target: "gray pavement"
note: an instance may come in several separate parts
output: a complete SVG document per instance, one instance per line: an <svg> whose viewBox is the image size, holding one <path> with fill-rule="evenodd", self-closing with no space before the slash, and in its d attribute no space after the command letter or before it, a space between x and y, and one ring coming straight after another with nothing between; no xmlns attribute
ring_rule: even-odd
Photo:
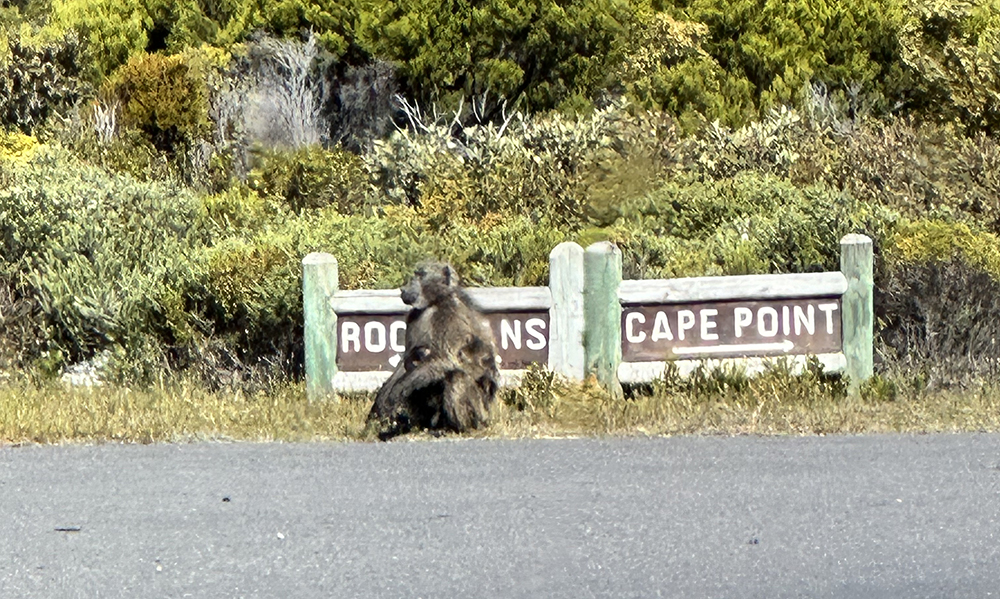
<svg viewBox="0 0 1000 599"><path fill-rule="evenodd" d="M864 597L1000 597L1000 435L960 435L770 438L687 437L664 439L485 441L454 440L363 444L193 444L138 446L33 446L0 448L0 597Z"/></svg>

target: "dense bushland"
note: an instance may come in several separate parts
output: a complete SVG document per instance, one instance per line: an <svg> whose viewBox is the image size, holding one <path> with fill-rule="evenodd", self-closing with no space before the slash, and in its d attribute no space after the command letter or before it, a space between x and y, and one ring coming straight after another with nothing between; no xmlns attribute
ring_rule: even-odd
<svg viewBox="0 0 1000 599"><path fill-rule="evenodd" d="M1000 6L996 0L836 2L577 0L270 1L205 3L179 0L20 0L0 6L0 366L53 375L73 364L98 358L107 376L125 383L145 383L172 371L191 372L210 385L264 386L301 370L300 257L318 249L338 255L343 287L391 287L429 253L454 262L471 285L544 285L550 248L562 241L612 240L623 249L627 278L801 271L837 268L838 239L847 232L866 232L876 241L880 372L905 372L927 386L995 375L1000 246Z"/></svg>

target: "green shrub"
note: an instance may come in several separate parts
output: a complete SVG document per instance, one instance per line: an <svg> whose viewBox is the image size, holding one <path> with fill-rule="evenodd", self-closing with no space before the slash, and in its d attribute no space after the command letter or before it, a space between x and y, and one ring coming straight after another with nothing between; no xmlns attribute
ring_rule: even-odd
<svg viewBox="0 0 1000 599"><path fill-rule="evenodd" d="M966 223L958 223L935 220L918 220L918 221L898 223L887 243L887 258L895 263L911 264L948 263L954 260L983 271L1000 282L1000 241L995 234L975 230Z"/></svg>
<svg viewBox="0 0 1000 599"><path fill-rule="evenodd" d="M98 83L133 56L145 50L148 42L148 32L154 24L146 0L52 0L51 9L50 28L58 32L73 31L86 43L86 76L92 83Z"/></svg>
<svg viewBox="0 0 1000 599"><path fill-rule="evenodd" d="M524 98L524 107L530 110L553 108L577 94L589 96L605 85L607 72L617 61L616 38L626 31L633 17L634 9L627 0L534 0L475 2L464 0L394 0L372 15L371 21L362 31L363 46L373 55L398 62L415 99L426 105L439 98L449 103L489 92L507 100L512 107Z"/></svg>
<svg viewBox="0 0 1000 599"><path fill-rule="evenodd" d="M37 315L46 336L35 349L60 354L69 361L90 357L97 350L111 346L132 347L135 340L150 334L169 343L175 329L183 329L189 322L169 322L168 290L190 275L189 248L201 240L193 225L196 221L196 205L190 195L169 185L140 183L126 176L112 176L99 169L76 162L65 151L40 147L28 162L15 165L9 172L11 184L0 189L0 211L6 215L2 223L2 274L18 293L37 302Z"/></svg>
<svg viewBox="0 0 1000 599"><path fill-rule="evenodd" d="M855 85L864 95L872 97L884 109L891 109L891 102L905 92L905 81L901 78L898 35L905 18L899 0L858 1L798 0L787 2L766 2L762 0L696 0L667 6L672 18L650 17L636 43L646 55L660 58L635 82L647 100L681 114L691 109L731 126L744 124L753 114L762 114L773 107L798 104L803 87L816 82L844 91ZM697 28L707 26L707 34ZM663 30L666 35L650 35ZM665 44L664 38L677 41Z"/></svg>
<svg viewBox="0 0 1000 599"><path fill-rule="evenodd" d="M51 115L65 111L75 103L83 91L79 78L81 68L80 45L75 35L71 33L53 40L28 40L17 31L6 31L0 26L0 127L16 127L29 134L37 127L45 123Z"/></svg>
<svg viewBox="0 0 1000 599"><path fill-rule="evenodd" d="M452 218L480 219L494 213L527 214L558 226L577 226L584 223L603 225L615 218L617 203L655 187L655 181L671 162L671 147L677 142L672 120L640 111L632 115L626 105L616 104L580 117L569 117L556 113L531 118L516 113L505 128L493 125L464 127L459 136L453 135L449 127L434 123L422 124L422 133L398 132L383 142L377 142L372 152L364 156L366 166L389 202L413 205L444 222Z"/></svg>
<svg viewBox="0 0 1000 599"><path fill-rule="evenodd" d="M640 21L623 44L624 58L615 76L627 90L628 96L640 105L652 110L664 110L675 116L685 131L696 131L708 122L742 123L753 117L757 110L749 81L725 70L702 46L708 39L709 29L704 23L677 20L665 12L642 11Z"/></svg>
<svg viewBox="0 0 1000 599"><path fill-rule="evenodd" d="M727 274L744 274L838 269L840 238L847 233L862 232L882 240L886 235L886 226L892 219L891 213L870 208L847 195L823 185L801 188L772 175L743 173L731 179L705 182L669 182L656 191L624 203L621 218L610 228L611 238L622 247L627 278L662 278Z"/></svg>
<svg viewBox="0 0 1000 599"><path fill-rule="evenodd" d="M907 21L901 33L902 61L913 73L912 89L908 90L910 105L920 116L948 120L958 118L970 131L986 131L994 133L1000 131L1000 37L1000 0L986 0L968 2L933 0L907 2Z"/></svg>
<svg viewBox="0 0 1000 599"><path fill-rule="evenodd" d="M38 144L35 138L17 131L9 132L0 129L0 162L9 161L23 161L30 158Z"/></svg>
<svg viewBox="0 0 1000 599"><path fill-rule="evenodd" d="M907 120L876 121L869 119L852 120L843 116L836 107L822 106L806 112L786 109L771 111L765 118L735 130L722 126L711 126L699 136L686 138L678 152L677 160L684 168L683 175L712 180L728 178L742 172L755 172L787 177L797 187L821 184L843 190L855 198L896 210L914 219L935 214L945 217L961 217L983 224L995 233L1000 231L1000 146L995 138L982 134L966 137L961 127L928 123L916 125Z"/></svg>
<svg viewBox="0 0 1000 599"><path fill-rule="evenodd" d="M262 150L256 154L254 167L248 177L248 185L262 195L280 200L296 211L332 206L344 213L363 212L369 195L367 175L359 157L341 149L325 150L318 146L310 146L294 150Z"/></svg>
<svg viewBox="0 0 1000 599"><path fill-rule="evenodd" d="M207 133L209 122L205 85L200 75L189 66L186 59L182 55L165 56L157 54L140 54L134 56L114 74L107 87L107 92L121 102L124 124L142 129L149 136L154 145L162 151L175 151L185 143Z"/></svg>

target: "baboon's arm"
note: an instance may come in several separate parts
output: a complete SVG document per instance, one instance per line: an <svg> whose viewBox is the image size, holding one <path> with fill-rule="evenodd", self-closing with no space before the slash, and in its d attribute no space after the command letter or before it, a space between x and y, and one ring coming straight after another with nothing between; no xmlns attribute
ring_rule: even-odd
<svg viewBox="0 0 1000 599"><path fill-rule="evenodd" d="M420 390L445 380L451 372L462 371L462 365L451 357L435 357L419 363L411 370L405 373L394 386L392 393L399 397L407 397Z"/></svg>

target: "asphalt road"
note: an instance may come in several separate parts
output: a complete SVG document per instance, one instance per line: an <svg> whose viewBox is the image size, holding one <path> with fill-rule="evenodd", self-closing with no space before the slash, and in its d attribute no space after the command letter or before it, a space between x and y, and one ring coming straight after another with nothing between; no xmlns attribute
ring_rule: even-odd
<svg viewBox="0 0 1000 599"><path fill-rule="evenodd" d="M706 438L497 441L429 441L380 444L195 444L139 446L37 446L0 448L0 597L277 597L282 598L343 597L1000 597L1000 434L802 438Z"/></svg>

